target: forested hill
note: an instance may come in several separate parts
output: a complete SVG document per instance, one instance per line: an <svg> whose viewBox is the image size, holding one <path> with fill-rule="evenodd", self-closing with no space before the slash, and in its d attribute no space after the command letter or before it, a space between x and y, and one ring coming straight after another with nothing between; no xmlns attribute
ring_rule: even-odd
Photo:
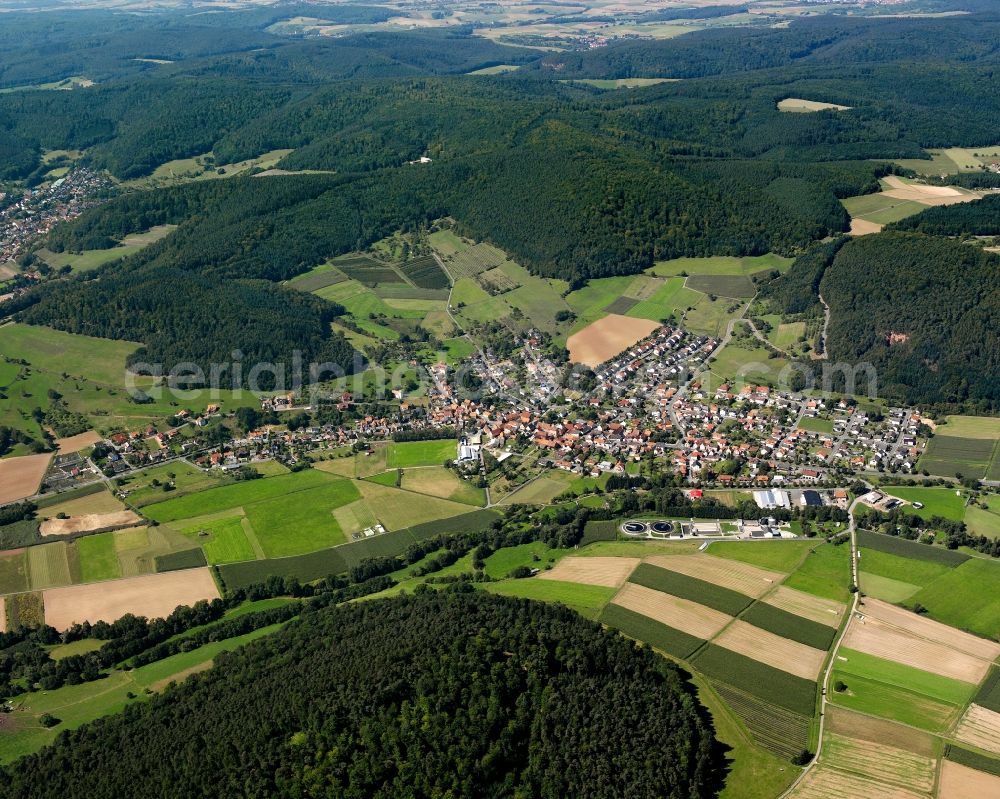
<svg viewBox="0 0 1000 799"><path fill-rule="evenodd" d="M823 275L819 290L832 310L826 349L831 362L870 363L877 369L879 393L912 404L953 405L983 412L1000 411L1000 291L1000 258L967 244L917 233L889 232L854 239L841 248Z"/></svg>
<svg viewBox="0 0 1000 799"><path fill-rule="evenodd" d="M934 235L963 237L976 236L1000 236L1000 194L991 194L978 201L947 206L932 207L920 213L894 223L890 227L894 229L918 231Z"/></svg>
<svg viewBox="0 0 1000 799"><path fill-rule="evenodd" d="M466 588L309 612L283 630L218 659L216 667L155 698L61 736L54 745L4 770L5 795L91 799L158 796L537 797L697 799L714 795L712 734L674 665L564 608L493 596Z"/></svg>

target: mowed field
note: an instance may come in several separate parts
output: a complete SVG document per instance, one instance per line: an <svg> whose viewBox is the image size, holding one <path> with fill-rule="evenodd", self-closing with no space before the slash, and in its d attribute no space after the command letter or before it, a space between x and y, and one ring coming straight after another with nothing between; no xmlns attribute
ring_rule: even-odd
<svg viewBox="0 0 1000 799"><path fill-rule="evenodd" d="M165 617L179 605L190 605L202 599L210 600L220 596L209 569L203 568L121 579L95 584L50 589L43 592L46 623L62 631L76 622L113 621L127 613L154 618Z"/></svg>
<svg viewBox="0 0 1000 799"><path fill-rule="evenodd" d="M610 314L569 337L567 343L571 362L595 367L609 360L649 335L659 327L659 323L648 320L631 318L617 314Z"/></svg>
<svg viewBox="0 0 1000 799"><path fill-rule="evenodd" d="M661 555L648 558L647 562L662 568L712 583L721 587L755 598L759 597L780 583L786 575L781 573L758 568L750 564L716 557L709 555L690 555L670 556Z"/></svg>
<svg viewBox="0 0 1000 799"><path fill-rule="evenodd" d="M591 585L610 587L622 585L630 574L639 563L639 558L615 557L599 557L570 557L564 558L550 570L540 573L536 579L563 581Z"/></svg>
<svg viewBox="0 0 1000 799"><path fill-rule="evenodd" d="M935 475L953 477L957 474L980 479L1000 480L1000 419L990 417L948 416L946 424L938 427L919 463L920 467Z"/></svg>
<svg viewBox="0 0 1000 799"><path fill-rule="evenodd" d="M946 759L942 764L938 797L942 799L971 799L975 797L993 797L1000 796L1000 777L995 775L973 769Z"/></svg>
<svg viewBox="0 0 1000 799"><path fill-rule="evenodd" d="M954 732L954 737L958 740L995 754L1000 755L1000 713L973 703L968 708Z"/></svg>
<svg viewBox="0 0 1000 799"><path fill-rule="evenodd" d="M52 456L46 452L42 454L30 455L0 459L0 505L18 501L36 494L47 469Z"/></svg>

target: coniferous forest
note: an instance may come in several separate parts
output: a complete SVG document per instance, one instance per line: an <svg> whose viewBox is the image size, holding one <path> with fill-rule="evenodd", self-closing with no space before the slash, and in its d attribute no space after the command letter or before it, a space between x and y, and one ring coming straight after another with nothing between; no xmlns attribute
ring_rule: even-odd
<svg viewBox="0 0 1000 799"><path fill-rule="evenodd" d="M641 648L564 608L495 596L467 587L305 612L285 629L217 659L216 667L159 696L59 737L54 745L3 770L6 795L69 799L99 796L133 797L224 796L263 797L339 796L348 797L637 797L689 799L714 795L717 776L710 725L703 720L677 669L647 648Z"/></svg>

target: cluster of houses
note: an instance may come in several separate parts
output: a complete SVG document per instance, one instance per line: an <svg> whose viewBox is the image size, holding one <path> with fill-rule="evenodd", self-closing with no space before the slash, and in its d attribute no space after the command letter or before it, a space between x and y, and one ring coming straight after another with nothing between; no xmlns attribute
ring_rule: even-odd
<svg viewBox="0 0 1000 799"><path fill-rule="evenodd" d="M0 193L0 264L13 260L40 237L45 235L58 223L73 219L98 202L95 198L99 191L111 184L107 177L86 168L74 168L63 177L39 188L26 190L22 196L11 203L9 196ZM36 280L41 276L29 272L26 276L34 276Z"/></svg>

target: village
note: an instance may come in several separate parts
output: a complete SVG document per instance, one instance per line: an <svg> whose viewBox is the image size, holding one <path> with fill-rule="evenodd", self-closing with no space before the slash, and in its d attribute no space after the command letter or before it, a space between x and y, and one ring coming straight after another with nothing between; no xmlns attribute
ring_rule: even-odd
<svg viewBox="0 0 1000 799"><path fill-rule="evenodd" d="M40 187L26 190L18 197L0 191L0 302L11 298L33 282L40 280L48 266L43 263L36 265L34 258L24 264L18 264L13 260L20 254L26 252L29 245L48 233L56 224L76 218L85 210L100 203L99 194L111 185L110 180L103 174L84 168L73 168L62 177ZM12 278L6 286L2 281L3 277Z"/></svg>
<svg viewBox="0 0 1000 799"><path fill-rule="evenodd" d="M411 398L397 388L386 401L373 406L344 391L321 399L290 394L264 397L260 403L263 422L236 434L219 402L178 412L165 430L151 425L142 430L116 433L100 446L100 467L108 477L183 456L200 467L230 471L271 459L293 466L320 454L344 448L362 450L375 441L451 437L457 441L453 463L469 477L510 459L589 478L640 473L646 464L676 475L684 485L701 488L754 490L760 508L788 507L787 489L844 486L856 475L883 473L913 474L930 429L918 410L861 406L856 400L801 395L753 384L740 386L723 384L709 396L699 373L719 342L666 324L596 370L562 368L541 355L529 330L510 358L496 359L488 349L475 354L465 366L481 384L475 392L463 387L443 361L428 365L425 395ZM336 411L338 422L321 423L326 408Z"/></svg>

